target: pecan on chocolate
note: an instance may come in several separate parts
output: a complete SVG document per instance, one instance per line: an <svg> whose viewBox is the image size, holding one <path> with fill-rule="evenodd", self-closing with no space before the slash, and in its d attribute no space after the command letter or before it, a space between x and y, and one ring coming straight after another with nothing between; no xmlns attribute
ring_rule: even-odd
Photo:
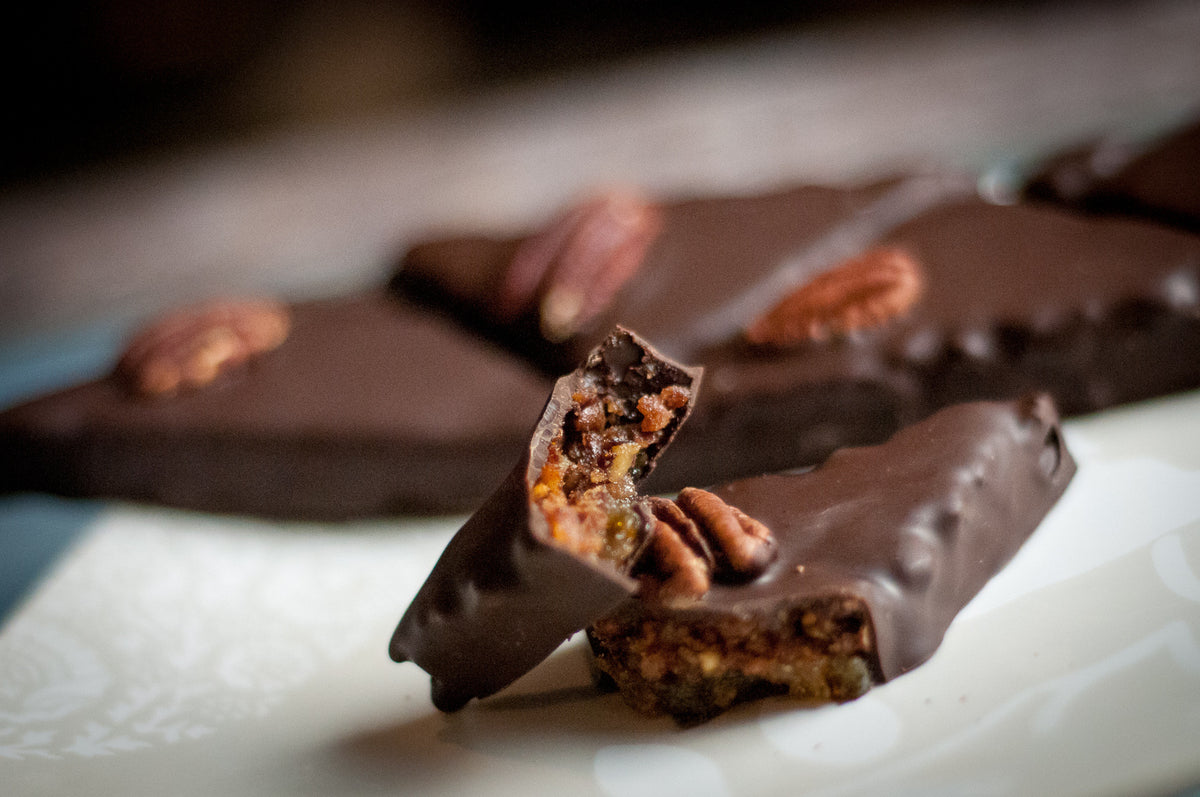
<svg viewBox="0 0 1200 797"><path fill-rule="evenodd" d="M697 526L675 502L665 498L651 497L647 501L654 524L640 577L647 591L658 600L668 603L692 600L704 596L711 584L712 556Z"/></svg>
<svg viewBox="0 0 1200 797"><path fill-rule="evenodd" d="M760 575L777 554L776 541L768 528L710 492L695 488L684 488L675 500L658 497L647 498L647 505L655 522L647 547L635 570L643 585L647 596L664 602L675 603L698 599L708 591L714 577L727 581L745 581Z"/></svg>
<svg viewBox="0 0 1200 797"><path fill-rule="evenodd" d="M540 329L545 337L553 341L564 340L577 332L601 313L624 284L636 273L661 225L660 212L657 206L635 191L613 189L576 205L521 243L513 257L497 298L496 311L501 318L514 318L536 302Z"/></svg>
<svg viewBox="0 0 1200 797"><path fill-rule="evenodd" d="M128 344L116 367L116 372L135 394L147 397L166 397L185 389L201 387L210 383L223 373L279 346L290 332L290 310L279 301L260 299L215 301L171 312L137 333Z"/></svg>
<svg viewBox="0 0 1200 797"><path fill-rule="evenodd" d="M767 526L724 501L716 495L705 490L688 487L680 491L675 501L685 514L694 520L704 537L711 543L715 556L716 574L728 580L748 580L762 573L777 553L776 541Z"/></svg>
<svg viewBox="0 0 1200 797"><path fill-rule="evenodd" d="M879 326L904 315L915 305L923 289L923 277L918 263L902 249L877 246L816 276L787 295L768 311L749 324L745 331L746 340L757 345L786 346L808 341L820 341L836 335Z"/></svg>

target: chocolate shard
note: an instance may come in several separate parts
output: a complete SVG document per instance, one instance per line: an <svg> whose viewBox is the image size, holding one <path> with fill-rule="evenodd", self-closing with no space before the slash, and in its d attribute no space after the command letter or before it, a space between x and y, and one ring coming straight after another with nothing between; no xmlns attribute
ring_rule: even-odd
<svg viewBox="0 0 1200 797"><path fill-rule="evenodd" d="M1094 214L1115 214L1142 218L1200 233L1200 118L1194 118L1149 140L1113 135L1069 149L1052 157L1037 170L1024 187L1025 196L1031 199L1053 202Z"/></svg>
<svg viewBox="0 0 1200 797"><path fill-rule="evenodd" d="M634 333L617 327L576 370L557 381L523 455L505 481L455 535L399 623L389 647L395 661L413 661L431 675L433 701L441 710L454 711L473 698L487 696L506 686L550 654L560 643L636 591L637 581L628 574L652 531L652 518L642 507L634 488L654 467L658 456L689 414L702 372L666 360Z"/></svg>
<svg viewBox="0 0 1200 797"><path fill-rule="evenodd" d="M1012 402L977 402L946 408L878 446L840 450L813 471L755 477L725 484L711 491L772 529L780 553L761 575L750 583L713 584L706 594L690 603L674 604L633 596L589 628L597 670L616 684L628 702L645 713L667 713L686 723L707 720L737 703L768 695L786 695L810 701L846 701L923 663L935 652L955 615L1016 552L1064 492L1076 468L1065 446L1052 400L1040 393Z"/></svg>

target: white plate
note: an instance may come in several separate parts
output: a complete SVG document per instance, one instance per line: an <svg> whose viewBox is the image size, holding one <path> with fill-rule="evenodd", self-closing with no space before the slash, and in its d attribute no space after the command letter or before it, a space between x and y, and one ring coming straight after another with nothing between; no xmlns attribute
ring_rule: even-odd
<svg viewBox="0 0 1200 797"><path fill-rule="evenodd" d="M813 709L774 700L737 709L707 725L685 730L631 713L618 697L593 691L578 638L502 694L445 717L430 706L426 676L414 666L390 663L385 650L392 628L461 518L331 526L268 524L122 506L105 510L0 633L0 765L6 793L191 794L732 794L1158 794L1200 784L1200 392L1071 421L1066 432L1081 469L1065 497L1014 560L959 617L931 662L849 704Z"/></svg>

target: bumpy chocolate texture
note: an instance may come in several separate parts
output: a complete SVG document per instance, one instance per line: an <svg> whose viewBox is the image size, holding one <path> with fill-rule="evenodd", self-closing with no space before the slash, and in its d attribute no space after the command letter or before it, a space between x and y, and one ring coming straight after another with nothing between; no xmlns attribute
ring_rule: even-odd
<svg viewBox="0 0 1200 797"><path fill-rule="evenodd" d="M617 328L579 369L557 381L523 456L508 477L454 537L398 625L389 649L396 661L413 661L432 675L432 700L443 710L456 710L472 698L490 695L536 665L569 636L634 592L636 585L622 561L629 554L607 550L637 545L640 541L624 531L642 524L627 499L603 509L602 548L584 551L565 534L567 525L550 521L541 504L557 489L558 457L569 451L590 463L581 476L608 494L605 482L622 483L628 500L632 487L648 473L689 412L701 373L666 360L633 334ZM657 398L675 396L666 408Z"/></svg>
<svg viewBox="0 0 1200 797"><path fill-rule="evenodd" d="M706 719L743 700L779 693L816 701L850 699L925 662L935 651L954 616L1016 552L1065 490L1076 469L1060 433L1056 411L1049 397L1039 394L1012 403L978 402L948 407L878 446L839 450L812 472L759 476L713 488L714 493L773 530L780 554L760 577L747 584L714 584L707 594L689 604L668 606L634 597L594 624L589 632L598 668L615 681L630 704L647 713L668 713L685 722Z"/></svg>
<svg viewBox="0 0 1200 797"><path fill-rule="evenodd" d="M291 331L278 347L213 378L202 386L182 388L170 395L145 396L132 389L128 375L119 373L34 400L0 414L0 489L48 490L74 496L111 496L200 510L310 519L337 519L408 512L458 510L478 506L507 471L526 440L552 381L503 352L478 340L450 322L381 290L291 306Z"/></svg>
<svg viewBox="0 0 1200 797"><path fill-rule="evenodd" d="M1043 204L995 205L976 197L973 181L950 175L919 175L852 188L800 187L766 195L704 198L661 204L625 192L582 203L527 237L435 240L412 248L396 277L397 288L449 306L469 323L548 370L576 360L609 323L623 323L653 341L665 354L706 368L706 389L689 422L645 489L656 492L818 462L839 446L872 444L943 406L964 401L1013 398L1035 389L1049 391L1064 414L1082 413L1200 385L1200 236L1137 219L1098 218ZM545 331L546 298L599 271L594 263L632 251L645 251L638 269L620 259L623 285L601 291L608 303L577 316L570 335L560 323ZM485 297L523 295L499 308ZM571 269L573 257L594 265Z"/></svg>
<svg viewBox="0 0 1200 797"><path fill-rule="evenodd" d="M1035 200L1045 200L1097 214L1118 214L1149 219L1200 233L1200 117L1149 140L1112 136L1063 152L1041 167L1024 188L1026 196Z"/></svg>

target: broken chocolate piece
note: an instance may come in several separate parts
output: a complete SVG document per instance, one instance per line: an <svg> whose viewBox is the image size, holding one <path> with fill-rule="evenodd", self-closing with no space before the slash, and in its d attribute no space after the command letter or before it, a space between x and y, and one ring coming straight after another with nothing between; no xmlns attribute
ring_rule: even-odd
<svg viewBox="0 0 1200 797"><path fill-rule="evenodd" d="M511 474L456 534L401 620L389 647L396 661L411 660L431 674L433 703L447 712L504 687L550 654L560 643L635 591L638 582L630 572L653 532L654 518L638 499L635 487L648 473L689 412L701 373L664 359L632 333L618 328L572 373L557 381L525 452Z"/></svg>
<svg viewBox="0 0 1200 797"><path fill-rule="evenodd" d="M1096 214L1117 214L1143 218L1200 233L1200 119L1195 119L1148 141L1131 137L1110 136L1063 152L1044 164L1025 186L1025 195L1031 199L1049 201Z"/></svg>
<svg viewBox="0 0 1200 797"><path fill-rule="evenodd" d="M668 714L685 723L707 720L739 702L774 694L812 701L846 701L917 666L932 656L954 616L1017 551L1064 491L1076 468L1063 442L1052 400L1042 395L1007 403L978 402L945 409L878 446L838 451L812 472L769 475L732 482L711 491L772 529L780 553L759 577L745 583L713 583L704 595L685 603L660 601L651 593L631 598L592 625L588 632L598 670L614 682L631 705L648 714Z"/></svg>

